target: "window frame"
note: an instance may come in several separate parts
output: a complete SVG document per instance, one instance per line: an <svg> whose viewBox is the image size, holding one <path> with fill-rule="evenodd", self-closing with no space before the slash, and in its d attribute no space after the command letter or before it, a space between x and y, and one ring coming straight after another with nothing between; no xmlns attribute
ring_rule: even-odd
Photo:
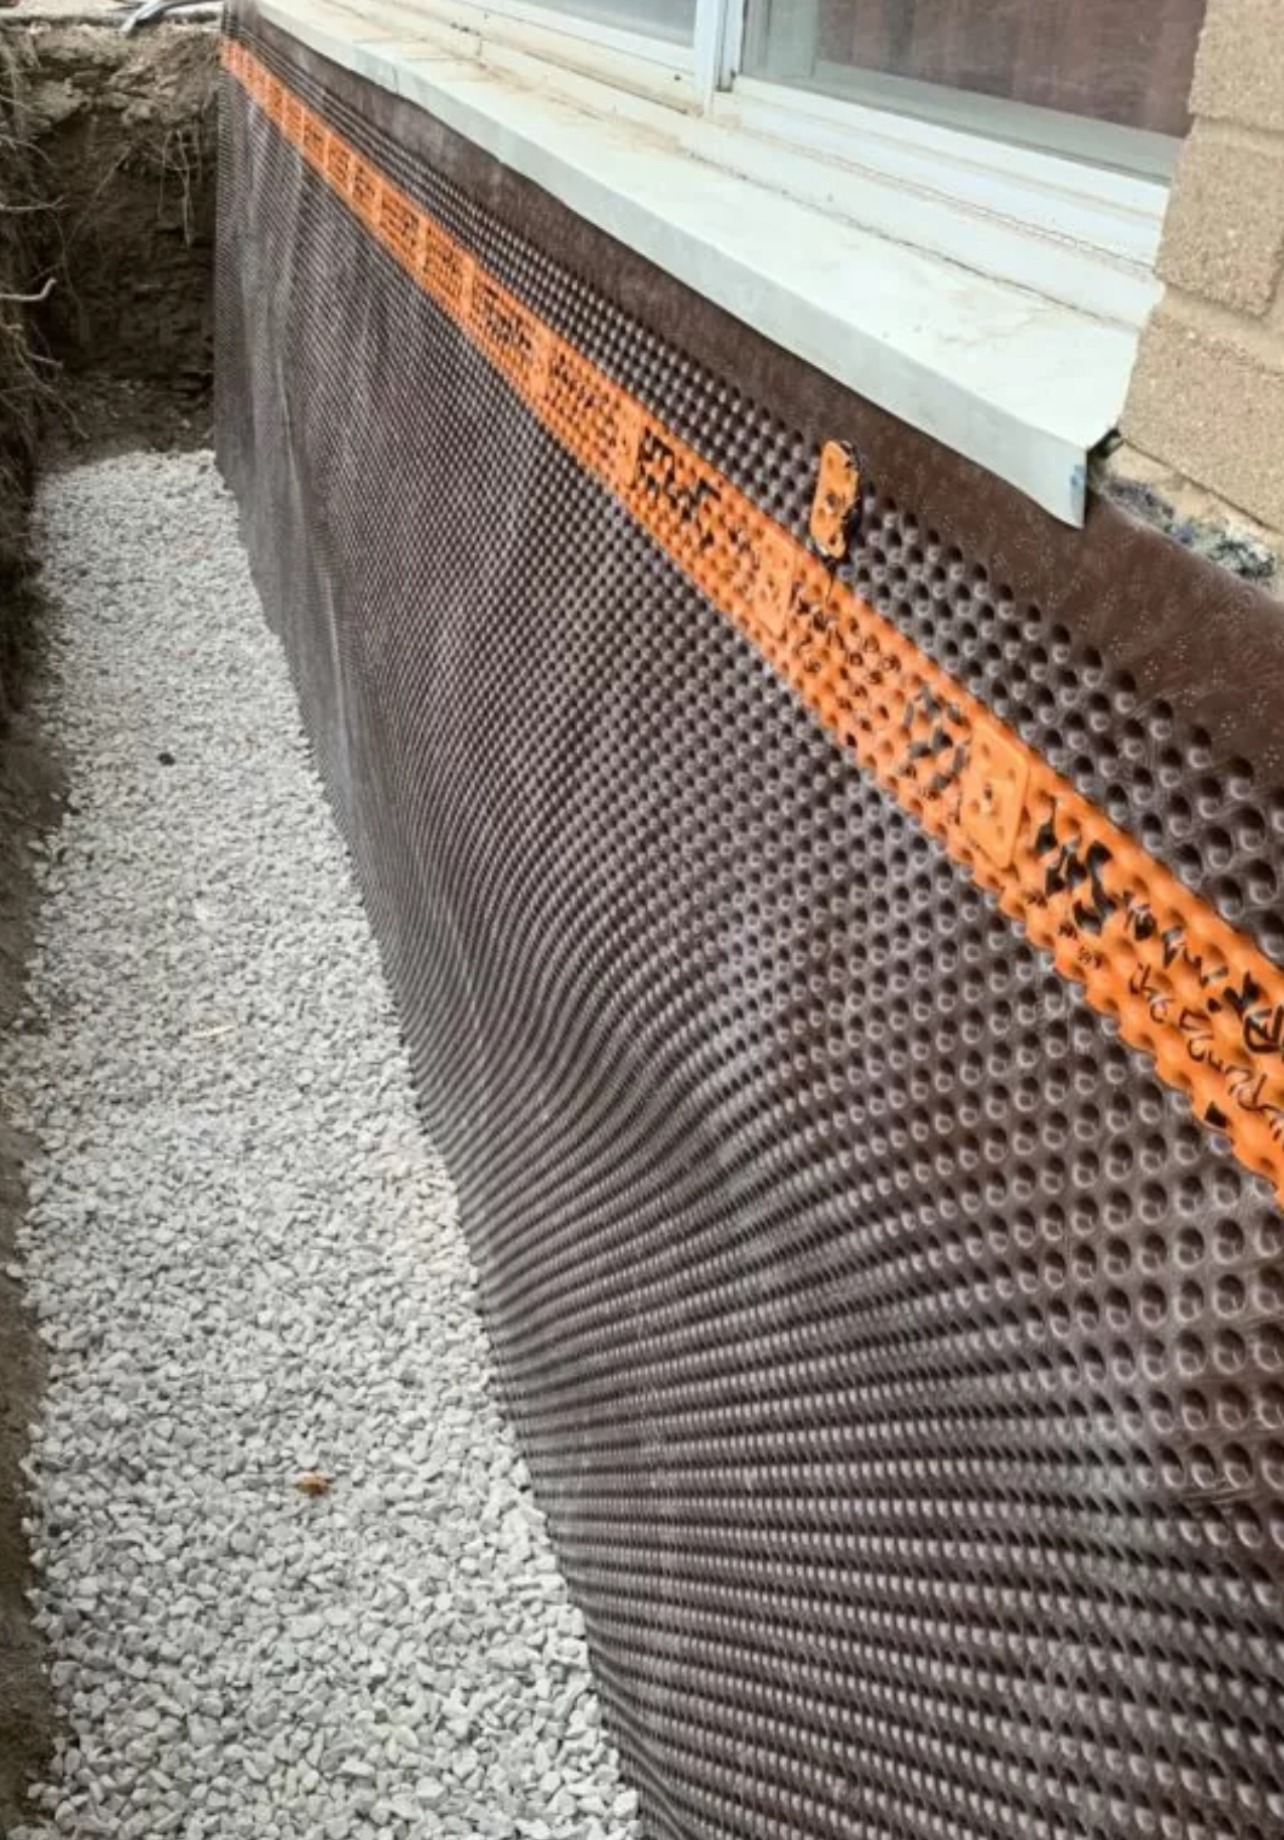
<svg viewBox="0 0 1284 1840"><path fill-rule="evenodd" d="M445 35L459 56L519 70L543 62L553 69L574 72L620 90L685 110L696 106L694 47L661 36L640 34L551 5L527 4L518 0L381 0L378 12L383 28L367 42L395 48L398 41L414 46L426 23Z"/></svg>
<svg viewBox="0 0 1284 1840"><path fill-rule="evenodd" d="M994 149L999 165L1007 154L1034 162L1058 161L1093 171L1170 184L1179 142L1159 134L941 86L919 84L852 69L845 94L786 77L744 71L751 0L695 0L692 42L617 26L541 0L398 0L390 10L403 16L410 31L425 14L471 35L599 76L624 88L707 113L719 97L745 90L759 100L769 88L776 95L777 117L789 102L798 114L801 142L812 144L805 126L817 103L848 111L853 128L867 126L872 115L903 124L928 145L942 134L955 136L954 145Z"/></svg>
<svg viewBox="0 0 1284 1840"><path fill-rule="evenodd" d="M606 94L614 113L642 121L628 99L661 104L720 132L711 156L759 183L878 232L1050 297L1092 315L1140 329L1155 300L1154 270L1171 175L1105 164L1005 135L941 120L741 71L750 0L697 0L692 44L646 35L531 0L390 0L379 12L404 23L409 37L427 19L452 33L464 54L598 108ZM712 138L675 127L695 154L708 158Z"/></svg>
<svg viewBox="0 0 1284 1840"><path fill-rule="evenodd" d="M591 63L593 73L614 73L626 87L636 87L630 80L630 59L650 75L649 67L659 67L673 79L667 96L680 106L706 110L716 93L731 86L738 72L748 0L696 0L691 43L620 27L552 5L527 4L522 0L424 0L425 9L486 37L498 22L514 48L535 49L537 43L558 60ZM653 82L642 84L643 93L654 93Z"/></svg>
<svg viewBox="0 0 1284 1840"><path fill-rule="evenodd" d="M470 51L500 65L534 59L770 140L833 166L858 166L972 209L996 210L1000 219L1128 263L1152 264L1179 143L1148 133L961 92L937 114L897 105L894 83L854 73L851 94L841 96L782 78L745 74L743 67L750 0L696 0L692 43L634 31L535 0L395 0L379 10L404 20L409 35L427 18L460 34ZM1050 118L1067 124L1050 142L1022 121ZM1106 156L1094 159L1089 142Z"/></svg>

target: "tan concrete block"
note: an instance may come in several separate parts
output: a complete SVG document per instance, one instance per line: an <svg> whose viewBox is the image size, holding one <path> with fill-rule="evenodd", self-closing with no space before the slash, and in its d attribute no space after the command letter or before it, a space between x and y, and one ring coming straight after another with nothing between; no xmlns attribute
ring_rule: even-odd
<svg viewBox="0 0 1284 1840"><path fill-rule="evenodd" d="M1194 114L1284 132L1284 15L1280 0L1210 0L1198 54L1192 96Z"/></svg>
<svg viewBox="0 0 1284 1840"><path fill-rule="evenodd" d="M1179 289L1259 317L1271 304L1284 260L1284 140L1250 135L1220 127L1197 124L1181 155L1168 208L1158 266L1161 276Z"/></svg>
<svg viewBox="0 0 1284 1840"><path fill-rule="evenodd" d="M1284 527L1284 339L1266 339L1258 332L1237 340L1232 319L1194 303L1169 297L1155 312L1142 341L1122 424L1126 438L1276 530Z"/></svg>

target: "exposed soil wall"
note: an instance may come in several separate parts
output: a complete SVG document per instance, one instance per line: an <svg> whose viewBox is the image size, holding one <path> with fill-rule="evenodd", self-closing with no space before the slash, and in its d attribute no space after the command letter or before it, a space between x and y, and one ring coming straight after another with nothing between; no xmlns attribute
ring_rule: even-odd
<svg viewBox="0 0 1284 1840"><path fill-rule="evenodd" d="M25 719L26 694L39 651L39 600L27 577L27 514L38 449L155 443L206 439L212 368L211 302L214 225L216 37L210 28L168 26L126 40L114 26L30 24L0 15L0 1034L12 1026L21 990L31 904L31 843L57 812L58 771ZM14 1278L14 1229L22 1203L21 1146L7 1122L0 1090L0 1836L21 1823L27 1784L40 1770L49 1736L48 1696L42 1656L25 1611L29 1564L23 1525L25 1489L21 1461L42 1385L41 1345Z"/></svg>
<svg viewBox="0 0 1284 1840"><path fill-rule="evenodd" d="M21 987L30 897L29 843L51 784L41 753L27 728L23 705L34 638L34 604L26 578L27 512L33 477L40 401L48 386L30 343L27 309L19 296L31 290L39 270L37 190L25 118L22 50L12 39L0 36L0 1032L12 1025ZM14 1231L21 1201L19 1147L7 1123L0 1093L0 1835L17 1825L27 1777L41 1759L48 1734L47 1701L39 1648L26 1616L27 1554L22 1524L24 1491L21 1460L41 1381L40 1345L12 1274Z"/></svg>
<svg viewBox="0 0 1284 1840"><path fill-rule="evenodd" d="M70 383L93 377L150 386L197 410L208 399L212 378L212 274L215 204L217 39L211 28L166 26L127 39L114 27L43 25L28 34L30 125L36 159L57 200L57 209L42 220L44 261L55 285L39 321L50 355L64 367Z"/></svg>
<svg viewBox="0 0 1284 1840"><path fill-rule="evenodd" d="M46 389L39 364L32 358L28 308L23 298L30 290L42 259L40 197L33 149L26 129L27 99L25 56L20 46L0 35L0 607L9 605L15 580L25 576L27 510L33 481L39 425L39 402ZM26 633L10 614L0 613L0 727L20 673Z"/></svg>

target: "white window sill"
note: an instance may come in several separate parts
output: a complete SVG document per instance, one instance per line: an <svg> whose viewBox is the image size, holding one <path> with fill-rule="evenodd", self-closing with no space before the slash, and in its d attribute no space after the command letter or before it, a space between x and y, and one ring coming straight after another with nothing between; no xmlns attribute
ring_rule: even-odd
<svg viewBox="0 0 1284 1840"><path fill-rule="evenodd" d="M818 149L772 136L773 92L743 84L705 115L692 112L690 59L668 45L625 90L612 66L631 51L590 36L559 67L545 62L539 24L489 43L473 6L462 24L395 0L260 0L261 15L320 54L414 103L744 323L873 402L1019 488L1060 520L1083 522L1088 454L1118 422L1142 322L1159 289L1150 275L1164 195L1161 185L1105 173L1104 199L1052 182L1081 170L1039 154L1009 155L1010 174L978 163L973 203L959 203L957 184L934 186L952 131L893 123L885 134L871 110L866 132L849 149L832 106L808 98ZM1002 204L1004 182L1043 195L1043 234L1019 225ZM1076 219L1106 229L1088 242L1076 241Z"/></svg>

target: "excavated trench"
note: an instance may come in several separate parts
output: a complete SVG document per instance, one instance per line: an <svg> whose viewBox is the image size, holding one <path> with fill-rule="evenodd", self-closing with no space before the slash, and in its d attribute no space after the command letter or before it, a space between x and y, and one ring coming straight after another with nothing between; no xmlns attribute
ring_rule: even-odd
<svg viewBox="0 0 1284 1840"><path fill-rule="evenodd" d="M234 507L209 454L216 41L208 29L176 25L127 43L112 29L45 21L0 32L8 76L0 406L6 406L4 885L0 988L0 1834L18 1840L90 1837L288 1840L636 1840L638 1803L603 1723L585 1638L500 1399L453 1186L418 1117L409 1061L370 925L306 739L284 653L258 602Z"/></svg>
<svg viewBox="0 0 1284 1840"><path fill-rule="evenodd" d="M406 931L423 924L418 1042L458 1081L446 1106L479 1164L489 1122L530 1072L519 1131L477 1189L503 1198L493 1244L520 1246L509 1323L552 1270L523 1359L557 1400L535 1424L611 1637L598 1662L619 1719L605 1724L575 1608L501 1408L450 1173L424 1137L399 1022L228 496L210 456L217 40L211 27L170 24L126 42L111 24L0 15L0 1838L147 1840L638 1840L634 1770L648 1806L742 1811L744 1832L883 1818L890 1793L1019 1825L1046 1791L1154 1828L1179 1775L1195 1832L1263 1836L1280 1774L1269 1749L1274 1520L1258 1514L1281 1475L1276 1217L1179 1093L1129 1057L1117 1003L1056 975L1066 938L1097 971L1106 921L1163 951L1193 1022L1280 1044L1252 939L1201 957L1229 914L1275 890L1268 829L1284 812L1189 714L1209 707L1234 735L1235 670L1190 687L1223 639L1279 678L1255 608L1100 519L1063 626L1046 623L993 576L866 480L868 571L905 574L932 615L885 626L844 584L813 708L849 735L848 711L878 705L896 764L881 790L807 721L813 619L773 672L787 555L801 618L815 569L771 520L805 513L802 432L830 399L742 327L747 351L795 408L744 412L700 354L724 322L702 308L691 359L668 332L690 300L657 284L656 407L601 369L613 441L590 467L553 444L471 655L458 639L513 481L492 459L555 403L550 359L512 399L426 298L404 346L359 225L334 197L269 311L227 330L280 257L229 214L221 456L286 425L278 390L318 385L314 423L335 488L293 526L256 466L227 467L279 627L366 597L370 646L333 671L336 701L383 670L423 757L336 745L336 783L367 778L373 857L402 867L442 841L451 896L405 881ZM933 859L917 762L951 744L933 798L982 758L1016 816L1040 817L1019 900L1045 930L1019 942L985 900L1007 835ZM696 595L707 541L660 464L619 494L619 432L644 428L722 505L716 539L750 558L719 612ZM963 481L962 532L994 529L1008 499L902 431L880 433L892 477ZM262 133L310 211L312 179L267 135L285 121L307 157L307 110L259 72L276 114L227 113L230 190ZM400 497L436 419L401 381L418 361L446 376L437 452L469 456L449 494ZM612 294L555 261L547 294L606 345L633 335ZM913 1179L885 1134L893 1037L902 1069L924 1048ZM1016 1066L1025 1161L1009 1187L986 1083L1006 1114ZM897 1208L837 1248L858 1175ZM893 1343L873 1418L836 1443L833 1428ZM1007 736L1011 684L1039 686L1038 748ZM953 1098L929 1119L931 1067L981 1040ZM994 1235L963 1246L988 1158L998 1171ZM1109 1391L1189 1365L1186 1402ZM468 202L515 273L528 258L506 217ZM347 418L375 379L389 412L363 448ZM541 717L488 738L494 686ZM944 964L942 1005L913 1021L905 991ZM418 269L456 238L416 205ZM1125 673L1095 649L1136 605ZM441 558L452 572L437 625L415 624ZM533 352L575 342L519 302ZM478 493L467 543L432 507ZM572 1192L583 1242L538 1232ZM973 1416L918 1409L925 1372ZM854 1538L887 1560L858 1603ZM435 821L383 828L388 788ZM1067 1303L1067 1235L1083 1238L1078 1317ZM355 362L329 307L352 281ZM959 716L946 667L989 687ZM1117 823L1117 897L1093 865ZM938 1274L901 1257L901 1231L923 1237ZM375 160L341 155L348 204ZM753 1231L726 1240L720 1209L744 1203ZM664 280L630 258L622 297ZM615 963L627 966L628 1004L600 996ZM1178 1221L1170 1259L1149 1225L1167 1209ZM702 419L709 451L662 438ZM1216 556L1225 569L1259 575L1270 558ZM1004 1681L1031 1700L1004 1726ZM577 224L542 216L564 253ZM651 1316L627 1319L641 1271ZM876 1770L848 1764L868 1729ZM559 879L589 890L572 919ZM956 1171L946 1214L929 1184ZM620 556L585 571L610 531Z"/></svg>
<svg viewBox="0 0 1284 1840"><path fill-rule="evenodd" d="M216 155L216 37L208 26L172 25L126 40L112 21L62 20L35 7L0 24L0 1037L13 1025L31 941L32 865L39 836L60 814L63 773L29 711L41 674L41 586L29 559L29 512L36 473L112 451L204 445L209 431L212 358L211 297ZM13 1240L21 1206L23 1146L6 1093L0 1090L0 1834L20 1825L27 1789L47 1761L51 1732L48 1674L30 1619L24 1454L43 1379L42 1343L20 1293Z"/></svg>

